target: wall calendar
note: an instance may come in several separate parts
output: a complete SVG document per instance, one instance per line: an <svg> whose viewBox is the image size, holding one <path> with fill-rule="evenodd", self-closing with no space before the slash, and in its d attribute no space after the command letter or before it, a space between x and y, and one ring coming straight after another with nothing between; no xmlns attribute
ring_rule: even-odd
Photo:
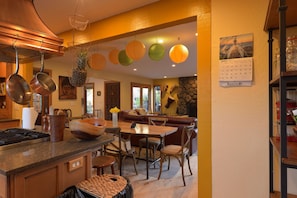
<svg viewBox="0 0 297 198"><path fill-rule="evenodd" d="M220 60L220 64L219 77L220 86L225 87L246 86L250 86L252 85L253 75L253 58L251 57L246 57L248 58L244 58L226 59Z"/></svg>

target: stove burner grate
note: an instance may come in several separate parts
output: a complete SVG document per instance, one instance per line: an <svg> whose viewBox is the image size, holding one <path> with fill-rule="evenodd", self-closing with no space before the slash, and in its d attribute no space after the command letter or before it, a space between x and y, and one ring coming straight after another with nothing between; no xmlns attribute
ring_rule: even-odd
<svg viewBox="0 0 297 198"><path fill-rule="evenodd" d="M0 130L0 146L2 146L14 144L23 142L27 144L40 142L44 141L48 141L50 135L45 133L40 132L26 129L20 128L9 128L11 129Z"/></svg>

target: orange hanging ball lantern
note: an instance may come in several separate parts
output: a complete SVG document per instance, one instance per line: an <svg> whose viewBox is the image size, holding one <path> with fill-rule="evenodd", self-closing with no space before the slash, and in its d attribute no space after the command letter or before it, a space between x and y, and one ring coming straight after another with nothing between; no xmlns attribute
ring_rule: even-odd
<svg viewBox="0 0 297 198"><path fill-rule="evenodd" d="M97 53L93 53L95 54L92 54L90 58L88 63L90 68L93 69L97 70L101 70L105 67L106 63L106 59L105 58L102 54Z"/></svg>
<svg viewBox="0 0 297 198"><path fill-rule="evenodd" d="M134 60L140 60L145 54L146 50L145 45L141 42L137 40L132 40L134 41L129 42L126 47L126 53L128 57Z"/></svg>
<svg viewBox="0 0 297 198"><path fill-rule="evenodd" d="M109 56L109 60L114 64L119 64L118 58L119 50L115 49L114 49L110 51Z"/></svg>
<svg viewBox="0 0 297 198"><path fill-rule="evenodd" d="M174 46L170 49L169 54L169 56L172 61L176 63L181 63L183 62L188 58L189 52L186 46L181 44L179 44Z"/></svg>

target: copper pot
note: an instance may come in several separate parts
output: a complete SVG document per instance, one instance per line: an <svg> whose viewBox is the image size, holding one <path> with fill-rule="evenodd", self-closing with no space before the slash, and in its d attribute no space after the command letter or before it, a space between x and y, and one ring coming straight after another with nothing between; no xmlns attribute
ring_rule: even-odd
<svg viewBox="0 0 297 198"><path fill-rule="evenodd" d="M26 105L30 102L32 94L30 87L23 77L22 78L19 74L18 76L19 65L18 56L18 51L16 47L15 46L16 60L16 70L14 74L10 75L6 82L6 90L9 97L15 102L22 105Z"/></svg>
<svg viewBox="0 0 297 198"><path fill-rule="evenodd" d="M32 80L31 79L30 85L32 89L34 92L44 96L46 96L50 94L56 90L56 86L55 83L49 75L43 72L44 68L44 55L42 52L41 57L41 68L40 72L36 73Z"/></svg>

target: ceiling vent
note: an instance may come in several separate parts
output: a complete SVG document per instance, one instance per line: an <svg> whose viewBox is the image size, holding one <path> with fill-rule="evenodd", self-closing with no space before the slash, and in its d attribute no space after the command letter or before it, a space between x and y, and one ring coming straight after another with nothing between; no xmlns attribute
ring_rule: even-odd
<svg viewBox="0 0 297 198"><path fill-rule="evenodd" d="M15 51L14 47L18 48L19 56L19 62L22 63L32 62L36 60L40 60L41 55L39 54L42 52L46 58L57 55L63 55L64 51L63 45L63 39L58 38L43 22L36 11L35 7L32 0L2 0L0 8L0 62L15 62Z"/></svg>

